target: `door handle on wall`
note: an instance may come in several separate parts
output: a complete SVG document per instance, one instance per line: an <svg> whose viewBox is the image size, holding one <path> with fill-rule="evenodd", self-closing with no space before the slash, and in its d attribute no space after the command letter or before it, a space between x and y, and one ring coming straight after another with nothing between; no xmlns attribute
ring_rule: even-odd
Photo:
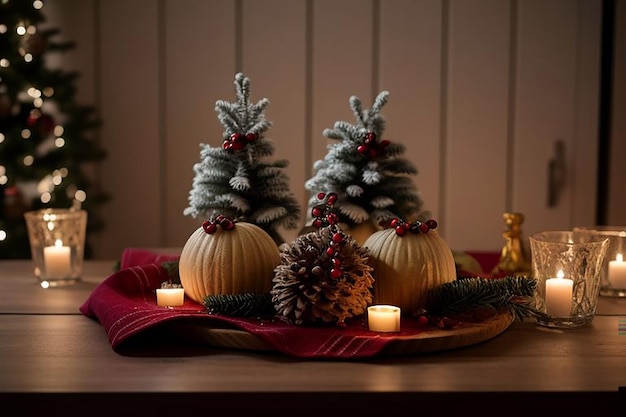
<svg viewBox="0 0 626 417"><path fill-rule="evenodd" d="M558 201L562 190L565 184L565 143L560 139L555 141L554 146L554 156L549 160L548 167L548 199L547 203L548 207L554 207L558 205Z"/></svg>

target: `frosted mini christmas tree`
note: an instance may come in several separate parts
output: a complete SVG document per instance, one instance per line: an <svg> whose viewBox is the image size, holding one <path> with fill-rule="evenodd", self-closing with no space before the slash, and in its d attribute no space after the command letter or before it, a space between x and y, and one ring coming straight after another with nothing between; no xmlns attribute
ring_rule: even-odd
<svg viewBox="0 0 626 417"><path fill-rule="evenodd" d="M412 162L402 156L405 150L405 146L382 138L386 123L380 112L387 100L389 93L383 90L376 98L371 109L364 110L360 99L353 95L348 102L356 118L356 125L343 121L337 121L332 129L325 129L322 135L339 142L328 145L328 152L323 159L315 162L314 167L315 175L305 182L305 188L310 192L309 209L316 205L316 197L319 192L334 193L339 197L335 205L341 222L351 229L368 222L374 229L387 227L389 222L396 217L411 220L426 218L428 214L422 212L423 201L417 188L411 179L411 175L417 175L417 169Z"/></svg>
<svg viewBox="0 0 626 417"><path fill-rule="evenodd" d="M224 127L222 147L213 147L207 144L201 144L200 161L193 166L195 175L189 197L189 205L184 211L184 215L205 219L219 214L256 224L270 234L278 244L283 243L278 228L283 227L287 229L295 229L299 224L300 208L298 202L290 190L288 178L283 169L289 165L287 160L268 161L267 158L273 155L274 149L273 143L263 135L272 125L265 117L264 112L270 101L264 97L255 104L250 102L250 80L239 72L235 77L237 101L233 103L218 99L215 108L220 122Z"/></svg>

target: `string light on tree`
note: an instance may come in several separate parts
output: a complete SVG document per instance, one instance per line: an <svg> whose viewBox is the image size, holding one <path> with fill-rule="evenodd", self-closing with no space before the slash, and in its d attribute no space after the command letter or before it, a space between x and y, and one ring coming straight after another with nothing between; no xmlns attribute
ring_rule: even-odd
<svg viewBox="0 0 626 417"><path fill-rule="evenodd" d="M80 207L89 212L87 230L86 257L90 256L89 235L103 227L102 217L92 208L107 201L108 196L95 188L89 165L104 159L105 155L93 133L101 125L91 106L79 105L75 100L77 73L46 68L46 53L65 53L76 47L73 43L60 38L61 31L47 28L42 31L40 24L45 23L44 0L12 0L0 2L0 15L3 16L0 31L2 38L0 45L0 167L0 230L4 231L5 237L0 243L0 258L27 258L31 256L23 215L25 211L47 208L63 208Z"/></svg>

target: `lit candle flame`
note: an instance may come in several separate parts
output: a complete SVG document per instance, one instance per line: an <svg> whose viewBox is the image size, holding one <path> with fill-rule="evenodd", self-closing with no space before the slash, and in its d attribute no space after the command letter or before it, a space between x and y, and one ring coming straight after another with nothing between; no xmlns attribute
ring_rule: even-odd
<svg viewBox="0 0 626 417"><path fill-rule="evenodd" d="M562 279L564 278L564 272L562 270L558 270L557 274L557 278Z"/></svg>
<svg viewBox="0 0 626 417"><path fill-rule="evenodd" d="M618 253L616 256L616 261L619 262L623 262L623 255L622 253Z"/></svg>
<svg viewBox="0 0 626 417"><path fill-rule="evenodd" d="M55 243L55 247L62 247L63 245L62 240L60 239L56 239Z"/></svg>

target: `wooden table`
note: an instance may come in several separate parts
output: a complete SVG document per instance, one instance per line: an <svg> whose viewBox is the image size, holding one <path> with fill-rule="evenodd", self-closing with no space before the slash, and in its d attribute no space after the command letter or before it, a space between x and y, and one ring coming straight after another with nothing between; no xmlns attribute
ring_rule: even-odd
<svg viewBox="0 0 626 417"><path fill-rule="evenodd" d="M19 410L64 415L172 415L185 413L215 415L249 413L253 415L293 416L320 415L392 415L403 409L407 415L475 411L483 415L531 415L550 410L562 416L588 410L595 416L626 415L626 335L618 330L619 323L626 324L626 299L600 298L597 314L590 326L569 330L556 330L539 327L531 320L513 323L505 332L485 342L451 351L407 357L389 357L356 362L344 361L298 360L273 352L234 351L203 345L188 345L160 340L139 346L123 355L112 351L101 324L82 315L78 309L97 285L114 271L115 261L86 262L83 282L70 287L42 289L34 279L30 261L1 261L0 266L0 400L3 407L16 406Z"/></svg>

